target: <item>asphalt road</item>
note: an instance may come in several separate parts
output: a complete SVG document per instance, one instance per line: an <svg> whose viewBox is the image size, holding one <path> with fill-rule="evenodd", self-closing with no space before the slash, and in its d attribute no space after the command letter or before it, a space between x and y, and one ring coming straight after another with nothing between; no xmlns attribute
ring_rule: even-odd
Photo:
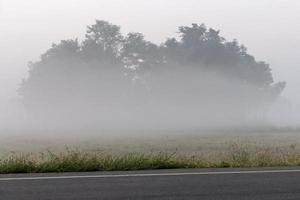
<svg viewBox="0 0 300 200"><path fill-rule="evenodd" d="M176 199L215 200L215 199L226 200L300 200L300 168L265 168L263 169L214 169L192 170L167 170L149 171L101 173L68 173L60 174L0 175L0 199L3 200L92 200L119 199L123 200L138 199L144 200L151 199Z"/></svg>

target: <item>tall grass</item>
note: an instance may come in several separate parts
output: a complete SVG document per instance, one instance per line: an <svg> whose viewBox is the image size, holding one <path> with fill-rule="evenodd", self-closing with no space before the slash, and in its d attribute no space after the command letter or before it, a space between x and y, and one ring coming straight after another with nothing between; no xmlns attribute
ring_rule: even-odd
<svg viewBox="0 0 300 200"><path fill-rule="evenodd" d="M134 170L163 169L186 168L213 168L236 167L261 167L284 166L300 166L300 151L293 146L281 148L272 148L252 147L245 145L237 144L233 144L228 147L226 151L211 154L198 152L191 155L182 155L178 153L166 153L162 152L148 153L136 153L112 154L105 152L101 152L83 151L79 149L70 149L66 148L62 153L54 153L49 151L38 154L19 154L13 153L0 159L0 173L33 173L56 172L76 172L99 171Z"/></svg>

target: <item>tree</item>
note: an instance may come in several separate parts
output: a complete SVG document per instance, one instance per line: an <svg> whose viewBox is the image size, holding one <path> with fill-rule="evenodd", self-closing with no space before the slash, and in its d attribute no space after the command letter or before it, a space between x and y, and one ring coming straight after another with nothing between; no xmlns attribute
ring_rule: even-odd
<svg viewBox="0 0 300 200"><path fill-rule="evenodd" d="M54 107L60 110L69 109L76 107L87 107L92 106L101 107L97 102L102 102L102 107L112 103L111 98L120 100L124 96L124 92L126 85L130 84L130 81L124 74L126 70L123 66L120 56L120 49L123 41L123 37L120 33L120 28L107 22L97 20L95 24L88 27L86 37L80 45L78 40L63 40L58 44L53 44L51 48L42 55L40 61L30 63L29 78L24 80L19 90L20 95L22 96L26 105L35 110L42 110L46 108L55 111Z"/></svg>
<svg viewBox="0 0 300 200"><path fill-rule="evenodd" d="M92 26L88 26L85 38L82 42L76 40L63 40L58 44L53 44L51 48L42 55L39 61L30 63L29 77L23 81L19 91L26 105L32 110L43 110L47 108L54 112L58 110L71 113L79 109L82 115L86 109L91 113L116 113L116 110L127 110L123 112L151 112L155 110L161 114L172 112L172 116L183 116L179 113L189 113L199 117L202 113L216 112L213 116L227 113L225 117L230 115L239 116L245 116L249 111L271 102L278 97L285 87L285 82L274 83L270 66L266 62L256 61L252 55L248 54L245 46L239 44L237 40L229 41L220 36L220 31L201 25L195 24L179 27L179 39L170 38L160 45L147 41L142 33L130 33L124 36L120 33L120 27L98 19Z"/></svg>
<svg viewBox="0 0 300 200"><path fill-rule="evenodd" d="M231 76L232 78L239 79L243 82L246 82L250 84L257 85L257 87L270 87L273 83L273 79L270 66L264 62L256 61L254 57L248 54L245 46L241 45L235 40L229 42L219 35L220 32L213 29L207 29L205 25L192 24L192 27L187 26L179 27L180 41L178 41L174 38L169 39L163 44L166 60L171 63L178 63L183 66L192 65L204 68L209 68L209 70L221 72L227 76Z"/></svg>

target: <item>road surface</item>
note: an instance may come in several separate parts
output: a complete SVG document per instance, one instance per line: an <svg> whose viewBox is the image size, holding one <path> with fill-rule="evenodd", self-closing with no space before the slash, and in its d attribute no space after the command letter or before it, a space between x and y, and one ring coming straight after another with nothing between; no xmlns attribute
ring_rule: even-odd
<svg viewBox="0 0 300 200"><path fill-rule="evenodd" d="M147 171L125 172L104 172L82 173L44 174L28 174L6 175L0 175L0 199L7 200L93 200L117 199L124 200L139 199L143 200L152 199L169 200L174 199L217 200L215 199L226 200L300 200L300 168L264 168L262 169L210 169L188 170L163 170Z"/></svg>

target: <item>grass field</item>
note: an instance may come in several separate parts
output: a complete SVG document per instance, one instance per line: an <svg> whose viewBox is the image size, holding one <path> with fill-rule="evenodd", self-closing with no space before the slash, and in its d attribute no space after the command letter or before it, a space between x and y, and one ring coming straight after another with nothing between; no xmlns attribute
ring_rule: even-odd
<svg viewBox="0 0 300 200"><path fill-rule="evenodd" d="M235 167L258 167L281 166L300 166L300 131L297 129L285 129L237 130L175 131L134 131L129 133L105 131L75 131L56 132L54 131L28 131L30 132L7 131L1 135L0 146L1 157L0 162L0 173L57 172L93 171L114 170L132 170L178 168Z"/></svg>

